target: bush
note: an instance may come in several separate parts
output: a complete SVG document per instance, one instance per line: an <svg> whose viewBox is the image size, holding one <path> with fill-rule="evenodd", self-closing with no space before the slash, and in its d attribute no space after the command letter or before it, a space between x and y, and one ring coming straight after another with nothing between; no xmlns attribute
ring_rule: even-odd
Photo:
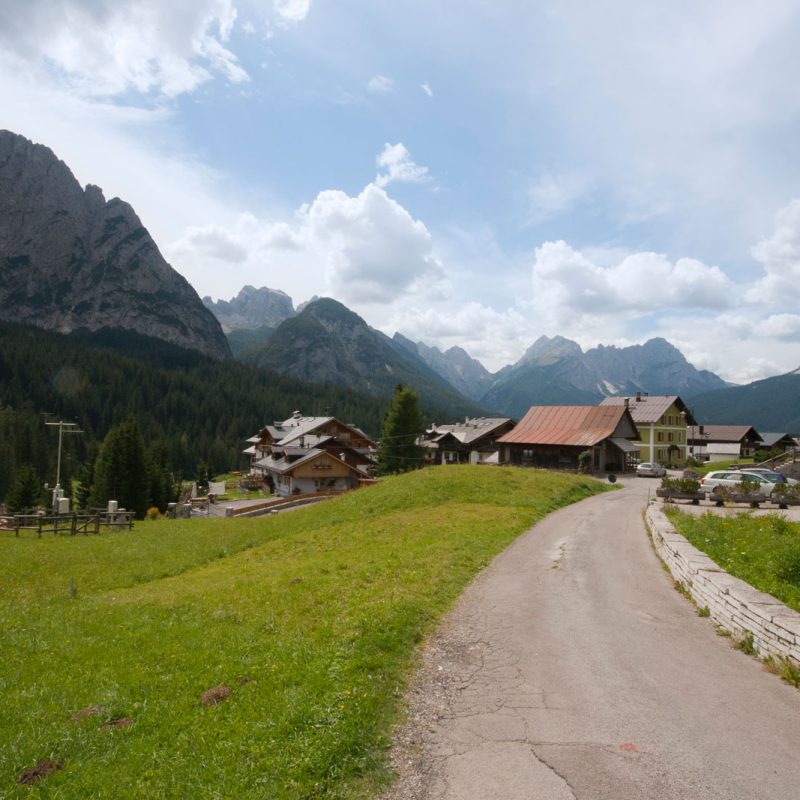
<svg viewBox="0 0 800 800"><path fill-rule="evenodd" d="M670 490L676 493L695 493L700 491L700 485L699 481L691 478L666 478L662 478L661 487L663 489Z"/></svg>
<svg viewBox="0 0 800 800"><path fill-rule="evenodd" d="M154 506L147 509L145 516L146 519L151 520L156 520L160 518L161 514L159 508Z"/></svg>
<svg viewBox="0 0 800 800"><path fill-rule="evenodd" d="M775 486L771 495L777 499L796 500L800 499L800 484L790 484L780 483L775 485Z"/></svg>

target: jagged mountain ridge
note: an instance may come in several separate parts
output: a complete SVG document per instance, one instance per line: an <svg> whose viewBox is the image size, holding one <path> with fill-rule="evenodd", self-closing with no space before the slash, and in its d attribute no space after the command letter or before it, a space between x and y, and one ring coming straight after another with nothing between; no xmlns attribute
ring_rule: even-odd
<svg viewBox="0 0 800 800"><path fill-rule="evenodd" d="M221 299L215 302L210 296L203 297L203 303L218 319L226 333L234 330L263 328L267 327L274 328L286 319L296 314L292 300L285 292L264 287L256 288L250 285L245 285L236 296L227 301Z"/></svg>
<svg viewBox="0 0 800 800"><path fill-rule="evenodd" d="M88 185L83 189L67 167L50 149L4 129L0 137L0 318L63 333L78 330L120 329L134 331L218 358L230 358L230 350L217 319L205 308L191 285L164 260L150 235L130 205L116 197L107 202L100 187Z"/></svg>
<svg viewBox="0 0 800 800"><path fill-rule="evenodd" d="M414 342L399 333L394 333L393 341L406 352L416 357L442 377L463 395L477 402L486 394L493 382L492 374L478 361L474 359L462 348L455 346L443 352L437 348L426 345L422 342Z"/></svg>
<svg viewBox="0 0 800 800"><path fill-rule="evenodd" d="M481 403L514 416L524 413L530 405L565 404L590 404L598 402L605 396L630 395L642 390L651 394L679 394L685 399L706 391L725 388L729 385L713 373L694 368L674 346L662 338L654 338L640 345L622 348L601 345L583 352L577 343L559 336L551 338L544 336L538 339L518 362L496 373L493 387L479 399Z"/></svg>
<svg viewBox="0 0 800 800"><path fill-rule="evenodd" d="M340 303L329 298L321 298L306 305L300 313L282 322L264 345L249 350L241 356L245 362L312 383L329 384L356 389L374 396L389 397L398 382L409 386L419 393L422 404L451 410L455 414L481 414L483 409L458 393L450 384L419 359L410 358L387 336L369 327L363 319Z"/></svg>

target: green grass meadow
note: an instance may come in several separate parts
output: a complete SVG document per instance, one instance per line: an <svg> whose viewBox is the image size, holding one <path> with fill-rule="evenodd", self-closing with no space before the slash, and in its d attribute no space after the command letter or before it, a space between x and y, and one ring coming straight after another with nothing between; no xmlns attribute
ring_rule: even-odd
<svg viewBox="0 0 800 800"><path fill-rule="evenodd" d="M610 488L587 477L530 470L465 466L432 468L394 478L333 500L284 514L251 519L153 521L137 523L133 531L71 537L1 534L0 618L0 798L369 798L390 778L385 757L392 726L401 718L403 694L418 645L475 574L525 529L552 510ZM47 758L62 768L26 787L16 783L22 772ZM219 685L231 689L225 701L208 706L200 702L201 693ZM69 598L70 579L74 579L78 596Z"/></svg>
<svg viewBox="0 0 800 800"><path fill-rule="evenodd" d="M731 517L722 517L707 513L700 516L692 516L676 510L666 510L666 514L679 533L687 538L690 543L708 555L723 569L759 590L772 595L794 610L800 612L800 523L790 522L780 514L758 516L746 513Z"/></svg>

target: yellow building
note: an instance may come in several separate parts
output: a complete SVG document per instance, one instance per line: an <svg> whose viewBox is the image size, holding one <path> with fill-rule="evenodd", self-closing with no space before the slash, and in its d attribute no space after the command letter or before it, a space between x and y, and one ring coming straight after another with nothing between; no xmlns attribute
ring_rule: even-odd
<svg viewBox="0 0 800 800"><path fill-rule="evenodd" d="M657 462L669 467L680 468L685 466L687 454L687 427L696 423L688 408L679 396L652 396L646 393L638 393L630 397L609 397L604 399L600 405L624 405L628 407L639 432L639 439L633 443L639 447L639 462Z"/></svg>

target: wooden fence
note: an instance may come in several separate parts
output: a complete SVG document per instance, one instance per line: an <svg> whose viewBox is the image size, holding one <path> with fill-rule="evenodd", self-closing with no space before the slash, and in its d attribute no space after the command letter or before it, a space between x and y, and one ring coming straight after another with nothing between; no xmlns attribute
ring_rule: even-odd
<svg viewBox="0 0 800 800"><path fill-rule="evenodd" d="M40 539L43 533L50 533L56 535L81 535L99 534L102 529L120 530L133 528L134 512L120 511L118 512L104 512L92 514L64 514L47 516L39 514L27 515L17 515L6 517L6 526L8 530L13 530L18 538L21 531L34 531Z"/></svg>

